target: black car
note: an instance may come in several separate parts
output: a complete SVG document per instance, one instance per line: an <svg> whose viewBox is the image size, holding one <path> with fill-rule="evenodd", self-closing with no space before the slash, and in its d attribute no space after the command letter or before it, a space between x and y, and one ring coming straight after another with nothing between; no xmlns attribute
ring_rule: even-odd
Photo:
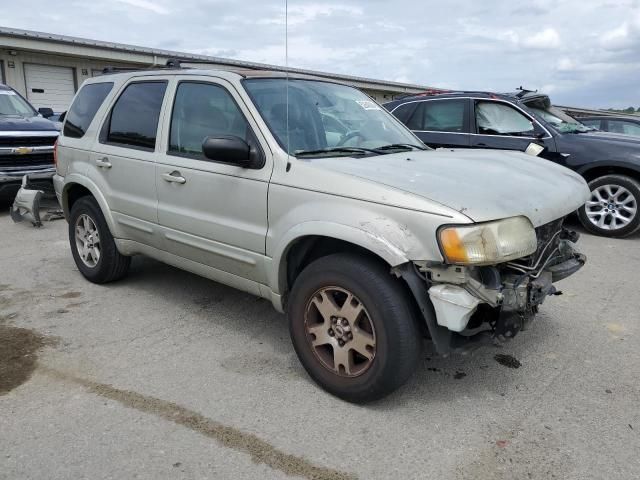
<svg viewBox="0 0 640 480"><path fill-rule="evenodd" d="M419 95L407 96L385 104L386 108L413 131L424 143L432 147L502 149L539 152L540 156L576 171L585 177L592 191L592 197L578 212L581 222L587 230L600 235L612 237L624 237L640 229L640 140L631 136L600 132L579 122L552 105L547 95L522 90L514 93L429 91Z"/></svg>
<svg viewBox="0 0 640 480"><path fill-rule="evenodd" d="M586 125L602 131L608 132L635 136L640 138L640 116L635 118L624 116L598 116L596 117L580 117L579 120Z"/></svg>
<svg viewBox="0 0 640 480"><path fill-rule="evenodd" d="M6 85L0 84L0 202L12 199L20 188L22 179L25 175L29 175L29 185L33 188L53 193L52 178L55 172L54 157L54 144L58 136L58 128L57 124L45 118L37 111L17 92Z"/></svg>

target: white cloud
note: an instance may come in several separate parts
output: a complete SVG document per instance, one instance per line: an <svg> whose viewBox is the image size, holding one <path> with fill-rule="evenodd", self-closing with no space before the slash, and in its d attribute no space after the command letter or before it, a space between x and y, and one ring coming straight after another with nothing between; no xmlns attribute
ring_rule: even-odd
<svg viewBox="0 0 640 480"><path fill-rule="evenodd" d="M170 12L170 10L152 1L146 0L115 0L118 2L131 6L139 8L144 10L158 14L164 15L168 15Z"/></svg>
<svg viewBox="0 0 640 480"><path fill-rule="evenodd" d="M626 106L639 103L637 81L640 76L640 0L595 0L586 4L584 0L531 0L520 6L508 0L428 2L417 0L395 0L391 3L380 0L289 0L289 58L291 66L449 88L509 91L519 85L552 89L555 102L588 106ZM8 26L124 43L279 64L284 64L284 0L68 0L58 0L53 8L50 0L30 0L28 9L23 2L4 2L1 23Z"/></svg>
<svg viewBox="0 0 640 480"><path fill-rule="evenodd" d="M570 58L566 57L561 57L556 64L556 69L561 72L567 72L576 70L577 65L575 61Z"/></svg>
<svg viewBox="0 0 640 480"><path fill-rule="evenodd" d="M523 39L521 44L525 47L535 49L557 49L561 44L560 36L554 28L548 27L537 33Z"/></svg>

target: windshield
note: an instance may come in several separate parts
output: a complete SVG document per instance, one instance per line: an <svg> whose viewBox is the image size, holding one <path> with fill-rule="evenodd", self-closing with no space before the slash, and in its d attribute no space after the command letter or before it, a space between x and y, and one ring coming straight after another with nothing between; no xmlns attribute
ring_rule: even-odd
<svg viewBox="0 0 640 480"><path fill-rule="evenodd" d="M0 115L20 116L27 117L32 117L37 115L37 112L21 97L12 90L6 90L2 89L0 92Z"/></svg>
<svg viewBox="0 0 640 480"><path fill-rule="evenodd" d="M543 97L526 103L526 106L535 114L551 125L561 133L579 133L597 130L595 128L587 126L581 123L568 115L561 110L551 104L548 97Z"/></svg>
<svg viewBox="0 0 640 480"><path fill-rule="evenodd" d="M418 139L385 110L363 93L355 88L321 81L294 79L288 80L288 87L286 78L270 79L247 79L243 83L257 108L282 148L292 155L355 154L372 154L391 153L394 149L426 148ZM287 89L289 102L288 116L287 120Z"/></svg>

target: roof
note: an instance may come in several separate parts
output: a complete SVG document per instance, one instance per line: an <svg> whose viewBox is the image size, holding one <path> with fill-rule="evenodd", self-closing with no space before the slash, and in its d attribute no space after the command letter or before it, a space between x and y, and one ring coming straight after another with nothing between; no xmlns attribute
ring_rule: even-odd
<svg viewBox="0 0 640 480"><path fill-rule="evenodd" d="M33 40L39 40L68 45L72 45L148 55L179 59L186 63L190 60L217 64L225 66L281 72L288 72L325 78L335 79L347 82L360 82L385 87L394 87L398 89L425 90L429 88L428 86L412 84L340 74L274 65L190 53L145 47L127 44L88 39L84 38L0 26L0 35L18 38L25 38Z"/></svg>
<svg viewBox="0 0 640 480"><path fill-rule="evenodd" d="M537 98L549 98L546 94L528 91L523 94L519 91L506 93L502 93L482 91L463 91L465 90L455 91L429 89L424 92L416 94L408 94L387 104L396 104L429 98L456 98L473 96L474 98L505 99L516 102L530 100Z"/></svg>
<svg viewBox="0 0 640 480"><path fill-rule="evenodd" d="M335 80L309 75L304 75L300 74L266 70L257 70L226 68L206 69L188 68L160 68L124 70L115 69L111 72L107 72L103 75L92 77L86 80L87 83L100 83L110 79L125 80L134 77L161 76L170 75L205 76L215 76L229 80L233 78L281 78L315 80L340 84L341 82Z"/></svg>

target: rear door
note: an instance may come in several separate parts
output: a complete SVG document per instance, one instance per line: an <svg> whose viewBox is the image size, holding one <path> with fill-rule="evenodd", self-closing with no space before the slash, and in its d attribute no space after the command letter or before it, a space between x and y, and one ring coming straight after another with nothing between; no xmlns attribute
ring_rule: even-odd
<svg viewBox="0 0 640 480"><path fill-rule="evenodd" d="M535 143L545 147L550 151L555 151L555 143L552 136L537 121L521 110L507 102L490 99L474 99L473 103L474 113L472 120L474 132L471 137L471 145L475 148L499 149L524 151L530 143Z"/></svg>
<svg viewBox="0 0 640 480"><path fill-rule="evenodd" d="M428 99L411 102L401 105L391 112L396 116L426 144L433 148L444 147L470 147L469 98L457 98L455 99Z"/></svg>
<svg viewBox="0 0 640 480"><path fill-rule="evenodd" d="M157 145L158 129L163 111L168 79L153 77L137 77L122 86L102 124L99 137L91 154L87 175L96 183L106 199L114 218L123 237L153 246L159 246L159 235L157 225L157 202L155 170L155 158Z"/></svg>
<svg viewBox="0 0 640 480"><path fill-rule="evenodd" d="M158 158L156 177L158 192L158 215L166 250L176 255L213 268L220 272L222 281L233 285L238 276L266 284L263 267L267 226L267 195L273 162L265 140L261 136L254 119L233 85L222 79L193 77L181 78L173 88L175 95L165 121L162 150ZM206 158L202 152L202 143L206 136L234 135L241 138L264 154L264 164L261 168L250 169Z"/></svg>

